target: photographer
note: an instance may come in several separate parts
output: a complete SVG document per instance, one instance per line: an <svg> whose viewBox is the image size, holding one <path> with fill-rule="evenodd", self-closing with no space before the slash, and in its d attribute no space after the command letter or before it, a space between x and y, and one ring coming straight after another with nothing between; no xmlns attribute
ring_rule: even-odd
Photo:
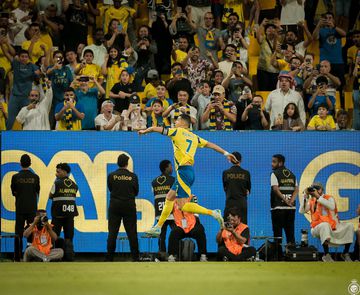
<svg viewBox="0 0 360 295"><path fill-rule="evenodd" d="M46 72L47 76L48 76L52 83L53 92L53 96L51 109L50 116L50 122L53 129L55 124L54 119L54 110L57 104L63 102L64 92L65 90L70 87L71 83L73 80L73 76L71 71L69 67L65 65L64 58L64 53L58 50L53 53L53 65L49 66Z"/></svg>
<svg viewBox="0 0 360 295"><path fill-rule="evenodd" d="M333 245L336 246L344 245L345 247L342 255L340 256L346 261L352 261L349 254L350 245L353 243L354 229L352 223L348 223L340 222L338 218L338 211L335 199L331 196L324 193L324 189L322 183L315 182L304 191L303 198L300 198L300 202L299 213L304 214L310 212L311 216L311 232L312 236L320 239L324 250L324 255L321 259L325 262L332 262L334 261L329 253L329 246Z"/></svg>
<svg viewBox="0 0 360 295"><path fill-rule="evenodd" d="M322 16L317 25L312 35L314 40L319 40L320 56L320 61L327 60L331 65L333 75L340 78L341 83L339 91L342 92L342 87L345 86L345 70L342 52L342 43L341 38L346 37L346 32L342 29L337 26L335 22L334 16L331 12L327 12ZM344 108L344 102L342 99L341 103L341 107Z"/></svg>
<svg viewBox="0 0 360 295"><path fill-rule="evenodd" d="M73 88L67 88L64 93L64 101L58 104L55 108L55 120L57 121L55 130L68 130L66 131L75 130L82 130L82 126L81 122L85 116L84 112L84 108L81 103L76 103L76 96Z"/></svg>
<svg viewBox="0 0 360 295"><path fill-rule="evenodd" d="M247 130L265 130L269 128L270 119L270 115L264 110L262 108L263 99L261 95L255 95L252 100L252 102L248 104L241 116L241 120L245 125L244 129Z"/></svg>
<svg viewBox="0 0 360 295"><path fill-rule="evenodd" d="M171 229L169 238L168 253L169 253L168 262L175 262L179 251L179 242L186 237L195 239L197 243L198 249L200 256L200 262L207 262L206 252L207 254L206 243L206 236L204 226L200 222L199 216L189 212L184 212L179 209L177 202L174 203L173 213L175 224ZM197 203L197 197L193 195L186 200L189 202Z"/></svg>
<svg viewBox="0 0 360 295"><path fill-rule="evenodd" d="M250 230L246 224L242 223L237 208L229 208L228 213L227 222L224 223L225 227L220 230L217 235L216 240L219 246L218 251L218 260L225 261L244 261L250 258L256 254L256 248L248 246L250 239Z"/></svg>
<svg viewBox="0 0 360 295"><path fill-rule="evenodd" d="M63 258L64 253L61 248L52 248L53 244L58 238L57 234L52 230L52 225L48 223L48 218L46 214L46 210L37 210L36 215L33 222L24 232L24 237L29 238L32 236L32 245L25 250L24 257L25 262L37 261L50 262L48 261L59 260Z"/></svg>
<svg viewBox="0 0 360 295"><path fill-rule="evenodd" d="M51 211L52 219L52 224L53 224L55 233L59 236L63 228L65 243L64 247L65 249L65 259L68 261L73 261L74 259L73 241L74 231L74 217L78 215L77 207L75 202L78 189L77 184L68 177L71 171L70 166L66 163L60 163L56 165L56 179L49 194L49 197L52 201Z"/></svg>
<svg viewBox="0 0 360 295"><path fill-rule="evenodd" d="M226 78L223 80L222 85L224 88L228 90L229 96L229 100L235 103L238 101L242 93L245 89L245 86L249 86L248 88L253 86L253 84L251 80L247 75L247 71L246 64L239 60L237 60L232 63L232 67Z"/></svg>
<svg viewBox="0 0 360 295"><path fill-rule="evenodd" d="M233 126L236 122L236 107L227 100L225 98L225 91L224 87L220 85L216 85L213 89L213 100L207 105L206 109L201 118L203 124L209 120L209 126L210 130L224 130L226 131L233 130Z"/></svg>
<svg viewBox="0 0 360 295"><path fill-rule="evenodd" d="M316 80L316 90L313 94L309 102L308 103L308 109L309 107L311 117L315 116L317 114L319 106L325 104L327 105L329 110L329 114L335 115L334 114L335 104L336 102L335 97L328 95L327 94L328 80L327 78L323 76L319 76Z"/></svg>
<svg viewBox="0 0 360 295"><path fill-rule="evenodd" d="M122 111L121 116L122 122L123 120L122 129L124 131L138 131L142 129L146 129L147 119L146 113L142 110L141 111L140 99L138 95L134 94L130 96L129 103L129 108Z"/></svg>

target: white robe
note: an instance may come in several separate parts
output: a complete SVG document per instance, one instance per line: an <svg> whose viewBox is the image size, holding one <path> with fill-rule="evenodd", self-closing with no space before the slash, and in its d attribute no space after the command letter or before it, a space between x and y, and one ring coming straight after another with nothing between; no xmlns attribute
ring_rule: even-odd
<svg viewBox="0 0 360 295"><path fill-rule="evenodd" d="M322 245L326 240L330 242L330 246L338 246L346 244L353 242L354 230L352 223L342 222L339 221L334 211L335 207L335 201L332 197L327 200L322 196L317 201L324 207L323 215L327 214L325 208L325 207L329 209L331 214L333 218L336 222L336 230L332 230L330 224L326 222L323 222L311 229L312 236L320 239ZM310 211L310 205L309 200L305 201L304 199L300 198L300 205L299 212L303 214ZM305 205L304 207L304 202L306 202Z"/></svg>

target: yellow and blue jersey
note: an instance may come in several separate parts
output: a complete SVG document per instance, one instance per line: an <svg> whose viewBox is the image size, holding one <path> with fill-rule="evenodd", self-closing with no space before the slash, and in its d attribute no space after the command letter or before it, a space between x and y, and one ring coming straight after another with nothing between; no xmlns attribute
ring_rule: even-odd
<svg viewBox="0 0 360 295"><path fill-rule="evenodd" d="M165 130L164 134L170 137L172 141L173 145L175 163L177 170L179 166L188 165L194 165L194 159L196 151L198 147L202 148L206 146L207 141L198 136L190 131L184 128L169 128Z"/></svg>

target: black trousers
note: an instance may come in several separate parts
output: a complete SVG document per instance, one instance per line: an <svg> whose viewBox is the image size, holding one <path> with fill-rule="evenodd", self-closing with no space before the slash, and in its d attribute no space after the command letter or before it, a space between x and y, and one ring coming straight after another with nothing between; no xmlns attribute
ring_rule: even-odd
<svg viewBox="0 0 360 295"><path fill-rule="evenodd" d="M68 216L70 217L53 217L52 222L53 226L54 225L53 229L57 236L60 236L61 231L63 228L64 235L64 239L67 240L71 240L72 242L74 235L74 217L72 216Z"/></svg>
<svg viewBox="0 0 360 295"><path fill-rule="evenodd" d="M218 261L223 261L225 256L229 261L244 261L252 257L253 255L255 258L256 253L256 249L253 247L244 247L239 255L236 255L232 253L227 249L225 245L221 245L223 246L219 246L217 255Z"/></svg>
<svg viewBox="0 0 360 295"><path fill-rule="evenodd" d="M197 221L194 227L190 232L186 233L184 231L181 227L175 226L172 230L169 237L169 249L168 251L169 255L178 255L179 253L179 241L186 237L193 238L196 240L199 252L199 254L206 254L207 250L206 249L206 239L205 230L202 224Z"/></svg>
<svg viewBox="0 0 360 295"><path fill-rule="evenodd" d="M107 252L109 258L113 257L115 251L116 245L116 240L122 220L124 225L126 233L128 237L131 252L133 260L139 260L139 249L137 233L137 224L136 205L134 200L125 201L111 200L110 205L108 211L108 231L109 231L107 243Z"/></svg>
<svg viewBox="0 0 360 295"><path fill-rule="evenodd" d="M24 214L16 213L15 229L15 233L17 236L14 240L14 257L15 261L19 261L22 256L23 244L23 235L25 224L30 225L33 221L35 217L36 213L32 213Z"/></svg>
<svg viewBox="0 0 360 295"><path fill-rule="evenodd" d="M242 223L247 224L247 196L241 196L236 200L232 200L226 201L224 213L224 219L225 221L228 215L228 210L231 208L237 208L240 215L241 221Z"/></svg>
<svg viewBox="0 0 360 295"><path fill-rule="evenodd" d="M162 227L161 228L161 232L158 243L159 247L159 252L166 252L166 235L168 226L172 229L174 228L175 224L174 220L166 220Z"/></svg>
<svg viewBox="0 0 360 295"><path fill-rule="evenodd" d="M276 209L271 211L272 224L274 237L282 237L282 230L284 229L286 237L287 243L295 243L294 229L295 215L295 210L291 209ZM280 240L275 240L279 243L280 243Z"/></svg>

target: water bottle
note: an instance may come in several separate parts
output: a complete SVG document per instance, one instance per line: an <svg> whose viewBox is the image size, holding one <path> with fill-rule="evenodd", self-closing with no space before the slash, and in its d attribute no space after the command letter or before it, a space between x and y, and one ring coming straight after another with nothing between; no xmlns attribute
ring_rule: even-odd
<svg viewBox="0 0 360 295"><path fill-rule="evenodd" d="M301 232L301 247L307 247L308 245L308 230L304 229L302 229Z"/></svg>

